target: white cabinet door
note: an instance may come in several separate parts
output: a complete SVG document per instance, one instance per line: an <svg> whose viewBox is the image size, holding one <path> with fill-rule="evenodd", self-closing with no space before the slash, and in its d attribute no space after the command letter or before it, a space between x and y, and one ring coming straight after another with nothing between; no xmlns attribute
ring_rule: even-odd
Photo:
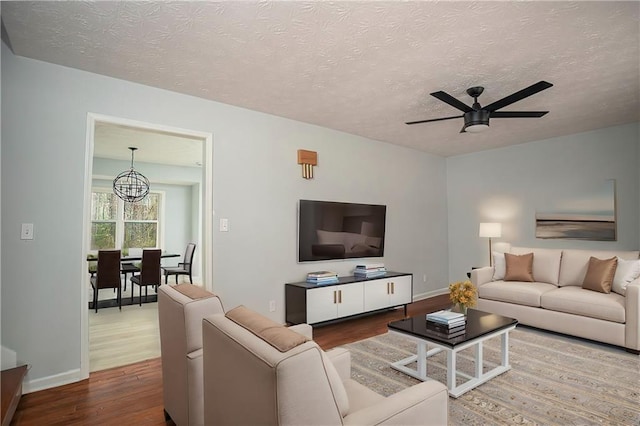
<svg viewBox="0 0 640 426"><path fill-rule="evenodd" d="M364 282L364 311L370 311L410 303L412 302L412 275L400 276L368 281Z"/></svg>
<svg viewBox="0 0 640 426"><path fill-rule="evenodd" d="M406 276L402 276L391 278L389 281L392 283L391 288L390 301L389 306L393 306L403 304L412 303L412 278L411 274Z"/></svg>
<svg viewBox="0 0 640 426"><path fill-rule="evenodd" d="M364 310L367 311L382 309L390 305L390 280L384 279L366 281L364 288Z"/></svg>
<svg viewBox="0 0 640 426"><path fill-rule="evenodd" d="M311 324L347 316L358 314L363 312L363 287L362 283L354 283L336 286L322 287L307 290L307 323Z"/></svg>
<svg viewBox="0 0 640 426"><path fill-rule="evenodd" d="M339 300L338 307L338 317L343 317L362 313L364 309L363 302L363 283L353 283L345 285L336 286L337 290L340 292L338 296Z"/></svg>
<svg viewBox="0 0 640 426"><path fill-rule="evenodd" d="M306 304L307 314L307 323L311 324L337 318L337 295L338 288L343 286L330 286L328 287L323 287L307 290L306 294L307 298Z"/></svg>

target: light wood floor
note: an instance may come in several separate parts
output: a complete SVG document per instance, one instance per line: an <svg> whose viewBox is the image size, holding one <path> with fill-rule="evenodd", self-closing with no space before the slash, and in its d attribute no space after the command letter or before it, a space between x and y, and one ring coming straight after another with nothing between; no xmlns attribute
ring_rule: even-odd
<svg viewBox="0 0 640 426"><path fill-rule="evenodd" d="M161 358L154 359L92 373L88 380L33 393L23 396L17 409L12 425L158 425L174 425L164 421L162 391ZM386 332L388 322L404 317L403 311L399 309L339 323L314 328L314 340L325 350L336 346L355 341ZM442 295L409 304L408 316L418 315L449 307L448 295Z"/></svg>
<svg viewBox="0 0 640 426"><path fill-rule="evenodd" d="M121 312L117 307L100 309L96 314L92 309L89 313L89 345L90 371L93 372L155 358L160 357L160 346L157 303L146 303L141 306L137 305L123 306Z"/></svg>

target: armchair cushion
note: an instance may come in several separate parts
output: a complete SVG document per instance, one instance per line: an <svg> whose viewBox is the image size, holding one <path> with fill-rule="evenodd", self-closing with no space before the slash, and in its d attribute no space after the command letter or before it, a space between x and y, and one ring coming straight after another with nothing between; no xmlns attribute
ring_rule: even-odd
<svg viewBox="0 0 640 426"><path fill-rule="evenodd" d="M227 312L226 317L242 327L246 329L280 351L285 352L309 340L307 337L283 326L241 305Z"/></svg>
<svg viewBox="0 0 640 426"><path fill-rule="evenodd" d="M201 287L195 285L189 284L180 284L173 286L173 289L193 300L203 299L212 297L216 297L216 295L208 291Z"/></svg>

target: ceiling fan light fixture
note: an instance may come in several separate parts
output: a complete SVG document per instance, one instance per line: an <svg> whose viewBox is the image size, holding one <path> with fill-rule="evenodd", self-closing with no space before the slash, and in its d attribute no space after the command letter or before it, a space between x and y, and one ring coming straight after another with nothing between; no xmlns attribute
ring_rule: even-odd
<svg viewBox="0 0 640 426"><path fill-rule="evenodd" d="M473 110L464 114L464 123L463 132L475 133L479 133L484 131L489 128L489 121L490 113L485 110Z"/></svg>

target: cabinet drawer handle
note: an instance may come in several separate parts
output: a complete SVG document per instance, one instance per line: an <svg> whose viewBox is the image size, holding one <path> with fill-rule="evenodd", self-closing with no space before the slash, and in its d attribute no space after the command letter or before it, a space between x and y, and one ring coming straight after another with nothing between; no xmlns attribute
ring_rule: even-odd
<svg viewBox="0 0 640 426"><path fill-rule="evenodd" d="M391 282L391 294L395 294L394 282Z"/></svg>
<svg viewBox="0 0 640 426"><path fill-rule="evenodd" d="M391 283L387 282L387 294L390 294L390 284Z"/></svg>
<svg viewBox="0 0 640 426"><path fill-rule="evenodd" d="M342 294L341 290L338 290L338 303L342 303Z"/></svg>
<svg viewBox="0 0 640 426"><path fill-rule="evenodd" d="M334 302L332 303L336 304L337 302L337 291L334 291L333 293L334 297Z"/></svg>

